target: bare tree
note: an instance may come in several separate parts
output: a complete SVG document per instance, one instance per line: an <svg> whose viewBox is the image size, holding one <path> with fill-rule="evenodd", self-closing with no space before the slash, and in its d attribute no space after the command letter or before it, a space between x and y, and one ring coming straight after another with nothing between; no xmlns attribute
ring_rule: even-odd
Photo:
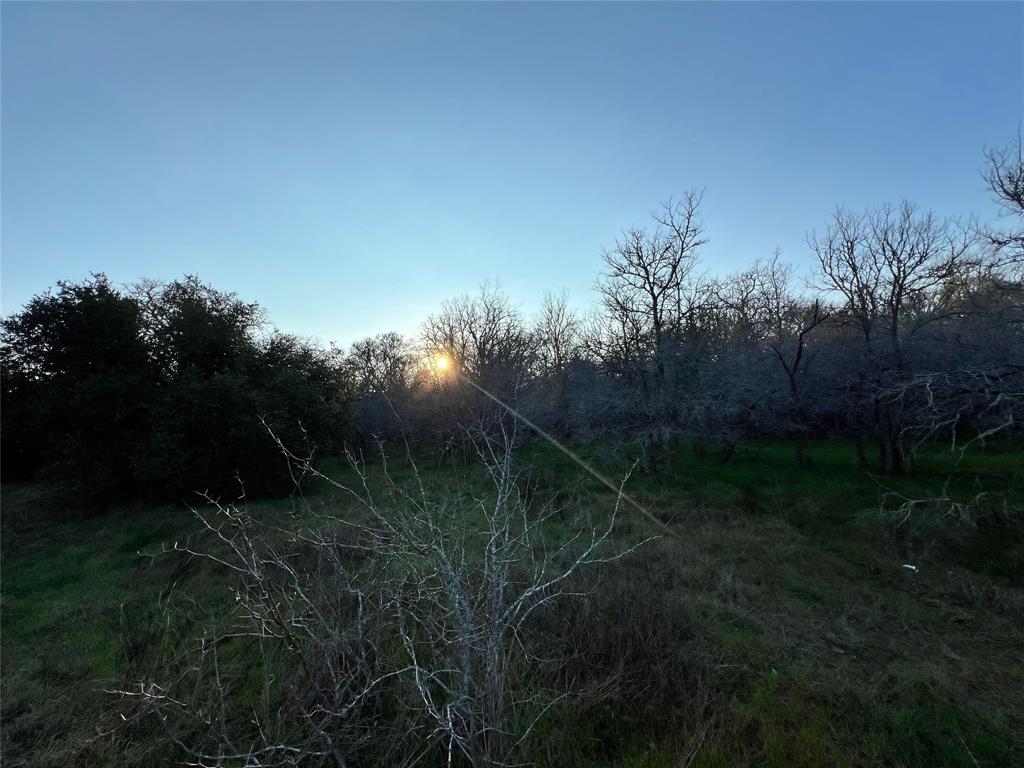
<svg viewBox="0 0 1024 768"><path fill-rule="evenodd" d="M699 248L707 242L699 215L703 193L691 190L679 200L668 199L652 216L656 224L653 229L634 228L624 233L612 249L603 254L606 270L597 287L607 319L605 329L617 335L608 345L613 351L617 348L626 360L633 358L640 364L641 399L651 405L648 429L664 447L673 425L672 407L666 386L669 340L679 333L689 309Z"/></svg>
<svg viewBox="0 0 1024 768"><path fill-rule="evenodd" d="M919 213L913 204L904 201L899 207L883 206L858 215L839 207L822 236L812 233L808 242L818 258L823 288L842 296L844 315L860 329L865 346L875 360L879 344L887 345L889 358L885 363L899 369L905 365L905 344L921 326L935 318L919 310L927 306L930 296L948 282L957 279L974 261L972 249L976 239L971 228L953 220L939 220L931 212Z"/></svg>
<svg viewBox="0 0 1024 768"><path fill-rule="evenodd" d="M393 394L410 388L414 382L415 358L411 345L400 333L388 332L354 342L347 358L349 371L358 395L363 396L374 393Z"/></svg>
<svg viewBox="0 0 1024 768"><path fill-rule="evenodd" d="M575 312L568 307L568 293L564 290L557 294L546 291L540 310L533 323L532 333L536 346L536 355L533 375L524 403L534 418L544 421L551 431L567 439L576 425L569 391L571 374L578 371L583 345L581 325Z"/></svg>
<svg viewBox="0 0 1024 768"><path fill-rule="evenodd" d="M911 203L905 202L898 207L884 206L858 214L838 207L823 234L812 233L808 243L818 258L821 287L842 298L840 318L859 330L867 385L875 394L866 394L871 400L871 421L879 440L881 464L884 471L908 471L912 463L900 437L902 418L898 407L876 396L879 389L907 374L907 347L920 330L943 316L932 301L947 284L960 278L974 262L972 228L951 220L940 220L930 213L919 213Z"/></svg>
<svg viewBox="0 0 1024 768"><path fill-rule="evenodd" d="M535 321L533 333L537 344L537 370L539 375L546 376L563 374L578 352L580 331L576 314L568 307L568 293L563 290L560 294L545 293L539 315Z"/></svg>
<svg viewBox="0 0 1024 768"><path fill-rule="evenodd" d="M502 381L514 381L527 373L535 355L535 340L524 324L519 311L499 287L485 283L476 295L465 295L444 303L440 312L427 318L422 328L422 342L428 353L443 353L451 358L463 374L493 384Z"/></svg>
<svg viewBox="0 0 1024 768"><path fill-rule="evenodd" d="M499 429L499 423L508 418L507 413L484 393L517 406L520 393L531 377L537 348L535 336L526 326L519 310L499 287L485 283L476 294L460 296L443 304L440 312L427 318L422 327L421 338L424 360L444 359L448 365L443 371L434 370L434 397L435 431L451 449L459 448L467 461L474 451L461 425L488 423L491 429Z"/></svg>
<svg viewBox="0 0 1024 768"><path fill-rule="evenodd" d="M780 254L777 250L768 262L757 261L749 271L741 273L726 284L727 290L719 290L720 300L732 310L734 326L731 333L741 335L748 343L766 348L784 376L786 385L785 430L793 437L796 461L800 464L808 463L805 436L810 427L807 381L818 351L812 343L816 330L830 318L831 311L820 298L809 299L797 294L793 287L794 267L781 261ZM745 371L757 374L756 362L747 360L744 365Z"/></svg>
<svg viewBox="0 0 1024 768"><path fill-rule="evenodd" d="M654 229L632 228L616 241L615 247L602 255L608 271L598 285L598 290L607 309L614 314L639 315L638 321L650 334L655 353L669 333L682 319L688 281L696 267L699 248L707 242L698 214L704 193L690 190L679 201L669 198L652 216L656 223Z"/></svg>
<svg viewBox="0 0 1024 768"><path fill-rule="evenodd" d="M981 173L1005 216L1016 223L1012 229L1004 230L991 228L986 231L986 236L995 248L997 255L1003 263L1020 270L1024 269L1024 144L1019 130L1016 140L1000 148L986 148L984 154L986 163Z"/></svg>
<svg viewBox="0 0 1024 768"><path fill-rule="evenodd" d="M596 362L606 371L627 379L640 378L643 362L646 358L647 341L641 313L633 308L625 296L619 295L610 306L606 301L600 309L592 309L585 318L582 337L582 346L588 357Z"/></svg>

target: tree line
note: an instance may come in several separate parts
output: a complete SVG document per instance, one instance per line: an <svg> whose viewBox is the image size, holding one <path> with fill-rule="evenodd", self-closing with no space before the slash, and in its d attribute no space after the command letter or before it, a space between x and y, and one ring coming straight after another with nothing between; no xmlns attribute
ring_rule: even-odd
<svg viewBox="0 0 1024 768"><path fill-rule="evenodd" d="M225 491L240 479L254 494L288 491L278 452L267 438L267 426L298 443L310 432L327 448L344 437L347 410L334 351L268 328L261 307L189 277L168 283L146 281L122 290L101 274L79 283L60 282L56 289L34 297L21 312L3 320L3 472L5 481L33 477L56 479L89 497L173 497L199 490Z"/></svg>
<svg viewBox="0 0 1024 768"><path fill-rule="evenodd" d="M453 442L461 440L453 425L503 417L502 408L478 389L482 388L556 436L579 442L610 435L631 440L643 467L669 469L672 443L687 438L699 454L720 449L726 459L742 440L766 436L793 441L795 462L809 463L808 440L835 437L854 440L861 463L892 474L912 471L917 448L927 440L948 439L954 448L1018 430L1024 407L1024 166L1019 142L987 153L983 174L1003 214L995 225L935 216L907 201L858 211L837 207L828 221L808 237L814 273L802 282L778 253L732 276L710 276L701 269L701 249L709 240L699 215L704 195L697 190L663 203L647 226L628 229L603 254L595 307L582 314L571 311L565 295L547 295L536 318L524 318L507 296L492 286L448 302L425 322L418 340L387 333L354 344L356 404L352 415L362 434ZM437 353L450 357L459 376L423 366Z"/></svg>
<svg viewBox="0 0 1024 768"><path fill-rule="evenodd" d="M424 321L418 339L390 332L358 341L344 351L273 330L260 307L189 277L169 283L149 281L119 289L102 274L43 293L2 323L3 478L55 477L95 494L172 496L199 489L225 490L240 479L251 492L278 492L292 481L268 430L287 444L328 452L344 443L398 440L456 451L467 448L465 426L483 427L509 417L506 406L560 438L577 442L607 437L629 442L644 470L671 470L671 445L687 439L697 453L720 451L726 460L743 440L764 437L790 440L798 463L810 462L809 441L836 436L854 440L861 463L885 472L911 472L918 446L941 437L957 447L1018 430L1024 412L1024 167L1020 141L986 152L983 175L1004 215L994 224L936 216L908 202L856 211L841 207L807 238L814 274L803 282L778 253L732 276L710 276L701 267L701 250L710 238L701 220L702 192L692 191L663 203L648 225L629 228L603 253L594 306L584 313L572 311L565 294L546 294L538 315L528 319L502 290L486 283L478 293L452 299Z"/></svg>

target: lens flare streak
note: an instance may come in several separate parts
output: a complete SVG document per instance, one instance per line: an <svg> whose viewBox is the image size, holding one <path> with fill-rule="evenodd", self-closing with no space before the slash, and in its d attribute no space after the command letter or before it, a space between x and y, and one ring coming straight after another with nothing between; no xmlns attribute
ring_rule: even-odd
<svg viewBox="0 0 1024 768"><path fill-rule="evenodd" d="M675 539L681 538L666 523L659 519L621 488L599 472L577 454L539 426L465 375L460 375L459 378L467 383L538 434L601 483L620 496L639 512Z"/></svg>

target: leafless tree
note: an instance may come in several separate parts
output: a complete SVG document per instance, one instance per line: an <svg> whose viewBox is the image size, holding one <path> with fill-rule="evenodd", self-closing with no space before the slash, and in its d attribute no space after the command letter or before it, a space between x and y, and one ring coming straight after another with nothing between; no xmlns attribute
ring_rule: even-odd
<svg viewBox="0 0 1024 768"><path fill-rule="evenodd" d="M872 359L877 360L878 344L888 345L889 360L885 363L899 369L905 365L905 346L909 338L934 317L924 312L932 295L948 282L957 279L976 259L971 247L977 242L971 228L953 220L939 220L931 212L920 213L913 204L905 201L899 207L883 206L860 215L838 207L822 237L813 232L808 242L818 258L822 288L842 297L844 315L858 327Z"/></svg>
<svg viewBox="0 0 1024 768"><path fill-rule="evenodd" d="M615 311L610 311L607 305L591 310L585 317L582 334L582 346L587 356L608 372L621 377L631 379L640 377L648 346L640 312L632 309L625 296L615 299L615 305L626 304Z"/></svg>
<svg viewBox="0 0 1024 768"><path fill-rule="evenodd" d="M787 396L786 431L794 435L795 456L799 464L807 463L806 446L803 436L811 425L806 383L818 351L813 344L815 331L831 317L831 309L819 298L806 298L797 294L792 285L794 268L780 260L780 255L777 251L769 262L756 262L752 269L740 275L732 283L735 287L723 300L733 308L745 333L754 335L759 343L765 345L785 376Z"/></svg>
<svg viewBox="0 0 1024 768"><path fill-rule="evenodd" d="M485 283L476 294L464 295L444 303L440 311L426 320L422 326L421 341L424 360L444 359L448 364L444 370L434 370L433 396L434 432L452 449L459 448L467 461L474 453L461 424L489 424L490 429L497 430L508 415L491 397L517 407L520 394L532 375L537 346L535 336L526 326L519 310L499 287Z"/></svg>
<svg viewBox="0 0 1024 768"><path fill-rule="evenodd" d="M356 393L360 396L376 393L391 395L410 388L414 382L415 356L411 345L401 334L390 332L359 340L352 345L347 362Z"/></svg>
<svg viewBox="0 0 1024 768"><path fill-rule="evenodd" d="M568 305L568 293L564 290L557 294L545 292L541 307L532 325L532 333L536 346L536 354L533 375L523 403L535 419L543 421L551 431L566 439L571 435L574 425L573 404L570 395L570 379L574 370L578 372L583 348L582 328L576 314Z"/></svg>
<svg viewBox="0 0 1024 768"><path fill-rule="evenodd" d="M945 315L933 302L946 284L961 278L975 260L973 228L952 220L940 220L930 213L920 213L910 202L904 202L899 207L885 206L859 214L838 207L823 234L812 233L808 242L818 259L821 288L842 298L840 318L859 330L867 387L876 390L907 374L907 346L924 327ZM907 455L900 437L903 418L897 406L876 396L871 398L871 421L879 439L881 464L884 471L904 471L910 469L912 456Z"/></svg>
<svg viewBox="0 0 1024 768"><path fill-rule="evenodd" d="M985 148L985 164L982 175L1006 218L1016 224L1009 229L990 228L986 232L987 237L994 247L1001 261L1018 271L1024 270L1024 144L1019 130L1016 140L1000 148Z"/></svg>
<svg viewBox="0 0 1024 768"><path fill-rule="evenodd" d="M465 295L444 303L440 312L427 318L422 328L422 343L428 353L443 353L451 358L462 374L471 376L478 381L493 383L497 380L512 381L525 375L529 369L535 353L535 339L525 326L519 311L499 287L485 283L476 295Z"/></svg>
<svg viewBox="0 0 1024 768"><path fill-rule="evenodd" d="M568 293L563 290L560 294L545 293L539 315L535 321L533 333L537 343L537 371L540 376L550 376L562 374L577 354L579 345L579 325L576 314L568 307Z"/></svg>
<svg viewBox="0 0 1024 768"><path fill-rule="evenodd" d="M672 430L672 405L666 387L670 339L678 336L691 306L699 248L707 242L699 215L703 193L691 190L678 200L668 199L652 216L656 225L650 229L636 227L625 232L616 242L614 247L603 254L606 270L597 286L605 316L603 331L610 333L610 338L596 342L599 349L618 353L625 360L636 360L638 367L641 400L651 405L648 429L663 444Z"/></svg>
<svg viewBox="0 0 1024 768"><path fill-rule="evenodd" d="M657 225L653 229L635 228L628 230L603 257L607 270L598 284L598 291L609 313L636 316L636 322L650 334L654 350L658 349L669 332L681 321L686 303L686 293L697 263L699 248L707 242L698 214L704 193L691 190L679 200L668 199L652 216Z"/></svg>

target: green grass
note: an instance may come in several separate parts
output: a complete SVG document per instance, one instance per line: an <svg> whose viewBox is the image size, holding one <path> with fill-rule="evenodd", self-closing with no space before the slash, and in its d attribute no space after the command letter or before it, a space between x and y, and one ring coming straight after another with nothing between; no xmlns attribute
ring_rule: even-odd
<svg viewBox="0 0 1024 768"><path fill-rule="evenodd" d="M810 444L811 467L798 467L789 444L765 443L744 446L726 462L719 453L698 457L684 444L675 449L669 475L635 475L628 489L676 533L632 555L629 594L658 601L684 600L697 631L689 679L700 680L708 702L699 708L659 713L656 724L635 723L616 731L618 718L555 708L535 736L549 741L539 764L642 766L762 766L1013 766L1022 762L1024 666L1024 566L1021 522L1024 453L1008 451L970 454L960 461L939 448L924 453L911 477L879 478L858 467L852 443ZM101 688L125 673L131 663L120 641L124 621L131 625L150 613L171 582L216 604L224 598L223 583L200 568L182 571L168 559L139 557L188 536L197 524L184 506L128 506L86 514L61 510L59 500L35 485L3 488L2 630L4 765L148 765L144 750L92 740L96 724L112 713L112 700ZM959 499L990 489L1008 493L1010 518L961 527L916 519L901 527L869 513L887 489L916 497L945 487ZM538 496L578 480L583 507L607 509L614 495L550 445L531 441L520 450L521 462L532 469ZM418 462L432 493L441 493L462 479L483 490L489 481L475 467L423 458ZM579 449L583 458L613 478L630 465L624 452L593 444ZM625 509L618 536L623 543L654 532L649 522ZM294 506L289 499L254 504L255 514L288 525ZM565 539L575 525L572 513L551 519L544 534L554 543ZM345 503L321 484L309 490L314 504L340 508ZM398 456L391 464L396 481L411 480L412 468ZM337 460L326 465L330 475L352 482L352 470ZM379 466L371 466L372 481L379 491Z"/></svg>
<svg viewBox="0 0 1024 768"><path fill-rule="evenodd" d="M4 765L25 749L29 764L65 765L88 759L101 760L102 747L89 743L98 721L109 713L111 697L102 690L124 671L126 663L121 641L122 622L136 614L150 613L177 573L169 559L156 561L139 553L155 553L196 531L198 524L185 506L129 505L86 517L81 510L61 511L59 497L42 495L32 486L4 486L5 522L0 612L3 677ZM272 500L255 505L269 516L287 508L287 501ZM220 593L192 574L193 589ZM9 518L16 519L17 529L6 530Z"/></svg>
<svg viewBox="0 0 1024 768"><path fill-rule="evenodd" d="M739 502L746 493L765 503L774 498L811 498L820 503L836 500L841 502L834 511L849 516L861 506L874 504L881 490L894 489L910 494L930 491L951 475L961 480L960 485L970 485L978 471L994 485L1002 485L1012 476L1021 474L1019 453L969 453L963 457L937 446L923 451L911 476L883 477L859 467L854 444L845 440L807 444L812 465L800 466L794 462L792 445L779 442L755 442L741 446L729 460L716 451L697 457L686 444L677 445L672 452L672 472L636 476L630 486L652 496L692 498L713 502ZM531 465L561 474L567 467L568 459L556 447L535 441L522 453ZM579 455L602 471L617 476L629 468L628 446L611 459L601 445L578 448ZM581 477L586 473L582 468L568 467Z"/></svg>
<svg viewBox="0 0 1024 768"><path fill-rule="evenodd" d="M925 684L917 684L909 694L908 700L884 713L884 724L887 746L905 765L944 765L971 768L978 765L998 765L1011 764L1012 748L1006 734L943 696L941 692Z"/></svg>

